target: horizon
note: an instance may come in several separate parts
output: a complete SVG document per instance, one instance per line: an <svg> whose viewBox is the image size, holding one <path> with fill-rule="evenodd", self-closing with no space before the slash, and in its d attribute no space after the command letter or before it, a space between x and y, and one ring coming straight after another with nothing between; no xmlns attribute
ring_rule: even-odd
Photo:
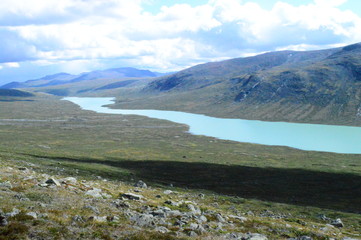
<svg viewBox="0 0 361 240"><path fill-rule="evenodd" d="M30 3L24 0L5 0L0 3L0 20L2 41L0 51L0 85L15 81L21 82L63 72L75 75L96 70L129 67L163 73L178 71L198 64L241 57L253 56L267 52L286 50L295 50L302 51L327 49L361 42L361 11L355 0L321 0L293 1L289 0L273 1L256 0L252 1L230 0L201 0L196 2L187 0L180 1L140 0L130 2L121 0L112 0L106 3L92 0L87 2L66 0L60 2L55 0L35 0L38 4Z"/></svg>

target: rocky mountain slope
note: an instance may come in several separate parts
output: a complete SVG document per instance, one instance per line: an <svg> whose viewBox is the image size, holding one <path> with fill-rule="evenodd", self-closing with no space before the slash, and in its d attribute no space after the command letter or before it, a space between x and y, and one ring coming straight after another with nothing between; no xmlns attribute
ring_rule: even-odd
<svg viewBox="0 0 361 240"><path fill-rule="evenodd" d="M0 239L231 239L254 240L280 239L297 240L328 239L340 239L347 240L358 239L353 226L349 226L341 219L329 217L321 213L311 219L307 217L289 212L272 212L268 210L240 212L234 205L244 204L241 199L224 197L217 195L170 187L149 186L141 180L131 183L112 181L95 176L81 177L70 176L60 163L50 168L45 168L41 165L1 157L0 166ZM71 169L76 174L78 170Z"/></svg>
<svg viewBox="0 0 361 240"><path fill-rule="evenodd" d="M155 80L142 90L142 96L130 102L119 100L118 107L156 108L194 112L223 117L230 117L276 121L304 122L355 125L361 125L361 44L356 44L344 47L326 50L300 52L292 51L272 52L252 57L233 59L225 61L203 64Z"/></svg>

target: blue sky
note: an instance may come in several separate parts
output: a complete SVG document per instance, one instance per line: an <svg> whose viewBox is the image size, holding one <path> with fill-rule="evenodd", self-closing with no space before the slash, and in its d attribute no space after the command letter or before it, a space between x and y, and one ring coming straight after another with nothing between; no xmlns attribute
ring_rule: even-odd
<svg viewBox="0 0 361 240"><path fill-rule="evenodd" d="M306 50L321 49L341 46L361 41L361 2L357 0L253 0L186 0L178 1L172 0L54 0L0 0L0 85L13 81L23 81L61 72L76 74L87 71L118 67L134 67L163 72L179 70L200 63L253 55L260 53L287 49L294 50Z"/></svg>

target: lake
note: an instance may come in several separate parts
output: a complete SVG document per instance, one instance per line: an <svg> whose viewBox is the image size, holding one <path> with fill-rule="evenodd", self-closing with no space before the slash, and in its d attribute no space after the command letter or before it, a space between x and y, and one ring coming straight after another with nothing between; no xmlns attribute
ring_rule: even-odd
<svg viewBox="0 0 361 240"><path fill-rule="evenodd" d="M178 123L188 125L191 134L208 136L226 140L267 145L271 145L286 146L303 150L319 151L340 153L353 154L361 154L361 127L339 126L331 125L309 124L278 122L270 122L254 120L231 119L210 117L204 115L173 111L149 110L136 110L110 109L103 106L115 103L113 98L89 98L67 97L62 99L70 101L80 106L82 109L94 111L99 113L131 115L139 115L159 119L167 120Z"/></svg>

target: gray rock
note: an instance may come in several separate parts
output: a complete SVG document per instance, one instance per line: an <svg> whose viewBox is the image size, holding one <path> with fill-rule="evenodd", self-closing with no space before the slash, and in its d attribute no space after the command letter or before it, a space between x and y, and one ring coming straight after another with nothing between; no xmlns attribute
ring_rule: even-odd
<svg viewBox="0 0 361 240"><path fill-rule="evenodd" d="M95 207L90 205L86 205L82 208L84 209L88 209L92 211L96 214L99 214L100 213L97 207Z"/></svg>
<svg viewBox="0 0 361 240"><path fill-rule="evenodd" d="M198 235L196 232L192 231L191 231L187 234L191 237L197 237Z"/></svg>
<svg viewBox="0 0 361 240"><path fill-rule="evenodd" d="M340 221L342 220L338 218L334 220L330 223L330 224L336 227L340 228L344 227L344 225L342 221Z"/></svg>
<svg viewBox="0 0 361 240"><path fill-rule="evenodd" d="M137 226L142 227L155 227L156 223L155 222L155 218L150 214L134 214L134 215L130 217L130 220L134 222Z"/></svg>
<svg viewBox="0 0 361 240"><path fill-rule="evenodd" d="M26 215L34 218L35 219L37 219L38 215L37 217L37 213L33 212L30 212L26 213Z"/></svg>
<svg viewBox="0 0 361 240"><path fill-rule="evenodd" d="M159 226L155 228L155 231L162 233L167 233L171 231L167 229L167 228L163 226Z"/></svg>
<svg viewBox="0 0 361 240"><path fill-rule="evenodd" d="M201 214L201 212L199 208L194 206L195 205L189 204L187 206L188 210L189 209L192 214L199 215Z"/></svg>
<svg viewBox="0 0 361 240"><path fill-rule="evenodd" d="M121 197L131 200L140 200L144 198L142 195L138 195L131 193L125 193L121 195Z"/></svg>
<svg viewBox="0 0 361 240"><path fill-rule="evenodd" d="M73 177L66 177L68 178L64 178L62 181L62 183L67 184L77 184L77 179Z"/></svg>
<svg viewBox="0 0 361 240"><path fill-rule="evenodd" d="M129 208L130 206L129 204L125 202L118 199L114 201L113 200L113 204L116 208L121 209Z"/></svg>
<svg viewBox="0 0 361 240"><path fill-rule="evenodd" d="M245 240L268 240L268 238L264 235L256 233L247 233L246 236Z"/></svg>
<svg viewBox="0 0 361 240"><path fill-rule="evenodd" d="M198 217L197 220L199 223L207 222L208 219L203 215L202 215Z"/></svg>
<svg viewBox="0 0 361 240"><path fill-rule="evenodd" d="M217 213L216 216L217 221L223 223L226 221L222 216L221 214Z"/></svg>
<svg viewBox="0 0 361 240"><path fill-rule="evenodd" d="M12 212L6 214L7 217L13 217L19 214L20 212L21 211L15 208L13 208Z"/></svg>
<svg viewBox="0 0 361 240"><path fill-rule="evenodd" d="M96 222L101 223L107 222L107 217L105 216L102 217L98 216L92 216L87 220Z"/></svg>
<svg viewBox="0 0 361 240"><path fill-rule="evenodd" d="M8 222L6 216L2 214L0 214L0 226L4 226L8 225Z"/></svg>
<svg viewBox="0 0 361 240"><path fill-rule="evenodd" d="M166 195L172 194L174 192L171 190L165 190L163 193Z"/></svg>
<svg viewBox="0 0 361 240"><path fill-rule="evenodd" d="M306 236L302 236L297 239L299 240L313 240L312 237Z"/></svg>
<svg viewBox="0 0 361 240"><path fill-rule="evenodd" d="M171 200L168 200L163 203L173 206L179 206L179 203Z"/></svg>
<svg viewBox="0 0 361 240"><path fill-rule="evenodd" d="M0 183L0 188L6 188L11 189L13 187L11 183L8 181Z"/></svg>
<svg viewBox="0 0 361 240"><path fill-rule="evenodd" d="M88 190L85 194L86 196L90 196L96 198L103 198L102 193L101 195L102 190L97 188L93 188L92 190Z"/></svg>
<svg viewBox="0 0 361 240"><path fill-rule="evenodd" d="M156 217L163 218L167 217L166 216L166 212L160 209L154 211L152 211L151 214L152 215Z"/></svg>
<svg viewBox="0 0 361 240"><path fill-rule="evenodd" d="M240 222L244 222L248 220L246 217L239 216L233 215L229 215L229 218L233 218L239 220Z"/></svg>
<svg viewBox="0 0 361 240"><path fill-rule="evenodd" d="M72 221L77 222L84 223L85 222L83 218L84 217L78 216L80 215L75 215L72 219Z"/></svg>
<svg viewBox="0 0 361 240"><path fill-rule="evenodd" d="M58 182L60 181L58 181L54 178L50 178L44 182L47 183L45 184L52 185L60 186L62 185Z"/></svg>
<svg viewBox="0 0 361 240"><path fill-rule="evenodd" d="M134 185L135 187L142 188L147 188L147 184L141 180L140 180L135 184Z"/></svg>

